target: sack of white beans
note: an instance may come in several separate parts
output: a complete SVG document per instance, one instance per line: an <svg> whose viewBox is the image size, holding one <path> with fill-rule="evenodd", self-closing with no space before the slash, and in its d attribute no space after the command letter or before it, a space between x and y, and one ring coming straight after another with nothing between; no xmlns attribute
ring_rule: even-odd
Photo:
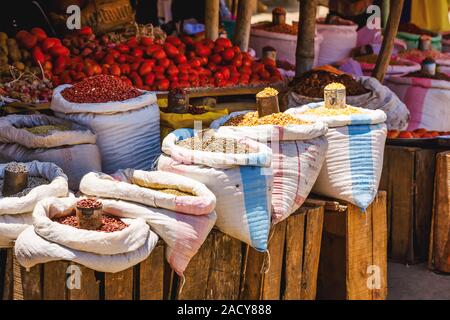
<svg viewBox="0 0 450 320"><path fill-rule="evenodd" d="M272 194L272 224L278 223L293 213L303 204L319 174L324 160L327 148L327 142L324 136L328 129L324 123L319 121L297 125L288 125L284 126L274 125L240 126L230 126L226 123L231 119L247 114L252 111L243 111L234 113L214 121L211 125L219 134L232 137L246 137L265 144L272 149L272 167L274 179Z"/></svg>
<svg viewBox="0 0 450 320"><path fill-rule="evenodd" d="M19 194L13 195L9 197L3 197L2 192L2 187L4 182L5 168L8 164L0 164L0 248L8 247L12 247L14 242L22 231L32 224L32 212L38 201L47 197L67 197L69 192L68 187L67 177L59 167L51 163L43 163L36 161L21 164L27 169L29 177L28 187Z"/></svg>
<svg viewBox="0 0 450 320"><path fill-rule="evenodd" d="M234 150L218 151L211 151L197 150L178 145L178 143L197 136L201 140L192 129L179 129L169 134L164 140L162 147L164 154L158 160L158 170L176 173L194 179L206 185L216 196L217 227L225 233L242 241L261 251L266 251L270 227L271 199L273 180L273 175L270 167L272 158L271 150L266 146L250 139L242 138L231 140L229 146L223 139L227 139L214 133L209 137L218 143L217 147L222 150L230 148ZM238 153L235 148L247 149L248 153ZM203 139L208 139L209 132L204 135Z"/></svg>
<svg viewBox="0 0 450 320"><path fill-rule="evenodd" d="M335 109L325 110L323 114L317 113L310 113L310 110L323 110L318 108L323 107L325 103L313 103L302 107L289 109L286 112L300 119L308 121L313 120L320 120L328 124L329 129L326 135L328 142L328 149L324 164L312 191L318 194L350 202L364 210L371 204L377 193L382 171L384 150L387 131L385 123L386 115L383 111L358 108L348 109L350 112L339 114L341 111Z"/></svg>
<svg viewBox="0 0 450 320"><path fill-rule="evenodd" d="M115 201L102 200L104 214L117 217L124 225L123 229L110 232L91 230L86 230L63 224L56 220L71 216L79 199L73 198L48 198L41 201L37 204L33 212L33 224L20 234L15 244L15 254L19 263L26 268L30 268L38 264L62 260L75 262L97 271L115 273L129 268L139 263L148 257L158 241L158 236L151 230L144 220L122 210L119 218L115 214L117 207Z"/></svg>

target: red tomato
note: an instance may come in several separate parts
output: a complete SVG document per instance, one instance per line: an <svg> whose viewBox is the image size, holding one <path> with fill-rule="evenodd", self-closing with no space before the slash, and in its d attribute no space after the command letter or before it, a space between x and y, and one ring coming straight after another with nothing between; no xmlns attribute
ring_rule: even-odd
<svg viewBox="0 0 450 320"><path fill-rule="evenodd" d="M217 54L214 54L210 56L209 61L215 64L220 64L222 61L222 59L221 55Z"/></svg>
<svg viewBox="0 0 450 320"><path fill-rule="evenodd" d="M217 38L214 45L219 46L226 48L231 48L232 46L232 41L227 38Z"/></svg>
<svg viewBox="0 0 450 320"><path fill-rule="evenodd" d="M222 54L223 59L226 61L230 61L234 58L235 54L234 50L230 48L229 48L225 50Z"/></svg>
<svg viewBox="0 0 450 320"><path fill-rule="evenodd" d="M157 86L158 90L163 91L167 91L169 88L170 83L169 82L167 79L162 79L157 82Z"/></svg>
<svg viewBox="0 0 450 320"><path fill-rule="evenodd" d="M187 60L186 56L182 54L178 54L175 58L175 62L178 64L183 64L187 62Z"/></svg>

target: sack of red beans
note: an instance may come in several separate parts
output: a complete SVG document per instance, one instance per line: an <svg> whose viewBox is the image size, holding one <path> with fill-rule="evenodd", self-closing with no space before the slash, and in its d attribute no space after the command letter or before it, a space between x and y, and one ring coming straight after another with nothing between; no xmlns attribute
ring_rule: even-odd
<svg viewBox="0 0 450 320"><path fill-rule="evenodd" d="M71 197L67 198L48 198L39 202L33 210L33 225L24 230L15 241L15 254L19 263L26 268L30 268L38 264L54 261L72 261L97 271L115 273L125 270L145 260L151 253L158 241L158 236L150 229L145 220L121 210L119 201L99 199L102 205L102 225L96 230L87 230L79 228L77 217L73 212L80 199Z"/></svg>
<svg viewBox="0 0 450 320"><path fill-rule="evenodd" d="M160 129L159 110L156 95L150 92L138 90L114 76L98 75L84 80L74 85L62 85L54 89L51 107L57 117L64 118L91 128L97 135L97 142L102 158L102 167L104 172L112 173L120 169L131 168L135 169L148 170L160 153Z"/></svg>

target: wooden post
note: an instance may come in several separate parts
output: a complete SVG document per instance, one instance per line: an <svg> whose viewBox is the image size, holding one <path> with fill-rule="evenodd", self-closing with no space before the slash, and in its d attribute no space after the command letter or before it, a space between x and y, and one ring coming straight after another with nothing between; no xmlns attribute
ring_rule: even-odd
<svg viewBox="0 0 450 320"><path fill-rule="evenodd" d="M248 50L250 33L251 27L251 19L253 11L256 6L256 0L240 0L238 4L238 11L234 36L234 41L235 45L239 46L241 50L246 52Z"/></svg>
<svg viewBox="0 0 450 320"><path fill-rule="evenodd" d="M387 24L384 34L382 46L380 53L378 57L376 65L372 76L376 78L381 82L383 82L390 61L391 55L394 45L394 41L399 27L404 0L399 0L395 1L390 1L390 13Z"/></svg>
<svg viewBox="0 0 450 320"><path fill-rule="evenodd" d="M317 0L300 0L300 5L299 22L300 32L298 32L297 46L296 51L296 77L300 76L304 72L309 70L313 67L314 57L315 36L316 22Z"/></svg>
<svg viewBox="0 0 450 320"><path fill-rule="evenodd" d="M218 38L219 30L219 0L206 0L205 5L205 37L214 41Z"/></svg>

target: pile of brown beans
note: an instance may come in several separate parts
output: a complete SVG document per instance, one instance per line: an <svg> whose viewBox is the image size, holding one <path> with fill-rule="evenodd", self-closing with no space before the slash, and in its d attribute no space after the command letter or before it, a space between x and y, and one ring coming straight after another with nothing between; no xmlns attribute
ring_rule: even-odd
<svg viewBox="0 0 450 320"><path fill-rule="evenodd" d="M77 202L76 204L77 208L88 209L96 209L101 207L102 205L101 201L98 200L94 198L85 198L87 199L82 199Z"/></svg>
<svg viewBox="0 0 450 320"><path fill-rule="evenodd" d="M103 215L102 220L102 226L95 231L110 233L120 231L128 227L129 226L118 218L113 216L107 215ZM78 224L78 220L75 214L67 216L53 219L53 221L76 228L79 228Z"/></svg>

